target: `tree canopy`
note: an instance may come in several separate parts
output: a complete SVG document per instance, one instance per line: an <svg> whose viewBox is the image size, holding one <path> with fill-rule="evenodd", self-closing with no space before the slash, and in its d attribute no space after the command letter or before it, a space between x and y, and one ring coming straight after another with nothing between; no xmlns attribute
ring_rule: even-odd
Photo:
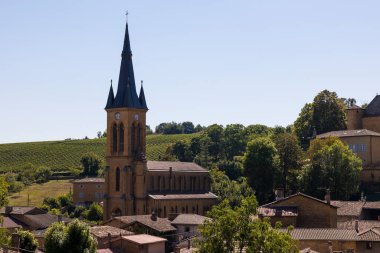
<svg viewBox="0 0 380 253"><path fill-rule="evenodd" d="M199 230L201 239L198 241L199 253L228 253L235 252L236 248L242 253L244 249L248 252L254 253L258 252L267 253L293 253L298 252L295 242L291 238L289 234L278 231L279 223L276 228L272 228L270 224L267 220L254 219L253 217L256 213L257 203L255 197L251 196L242 200L241 205L234 208L229 205L227 199L217 206L214 206L208 214L211 219L206 220L204 224L200 226Z"/></svg>
<svg viewBox="0 0 380 253"><path fill-rule="evenodd" d="M72 221L68 226L61 222L54 223L47 231L45 235L45 249L46 253L96 253L96 240L91 236L88 225L84 223L77 220Z"/></svg>
<svg viewBox="0 0 380 253"><path fill-rule="evenodd" d="M344 130L346 127L346 120L345 105L343 101L339 98L335 92L331 92L327 90L323 90L315 97L312 103L307 103L302 109L297 119L294 123L294 130L304 148L307 147L311 138L312 138L315 133L320 134L332 131L340 130Z"/></svg>
<svg viewBox="0 0 380 253"><path fill-rule="evenodd" d="M243 159L244 173L247 178L250 185L256 192L256 196L260 204L261 203L265 203L273 198L274 180L276 176L276 165L278 161L277 152L274 142L268 137L260 137L248 142L245 154Z"/></svg>
<svg viewBox="0 0 380 253"><path fill-rule="evenodd" d="M358 194L359 188L359 177L362 166L362 162L360 158L349 149L349 147L337 138L331 138L324 139L316 139L312 141L307 154L309 162L305 166L302 174L302 179L304 191L309 194L321 198L323 198L325 192L328 188L336 199L347 200L353 195Z"/></svg>

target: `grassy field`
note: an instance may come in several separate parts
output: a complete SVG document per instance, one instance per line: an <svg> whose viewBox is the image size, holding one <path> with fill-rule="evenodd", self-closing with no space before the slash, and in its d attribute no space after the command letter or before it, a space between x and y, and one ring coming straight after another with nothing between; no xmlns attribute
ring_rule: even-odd
<svg viewBox="0 0 380 253"><path fill-rule="evenodd" d="M72 183L68 180L60 180L58 181L54 180L43 184L34 184L26 188L22 191L14 194L9 197L9 204L16 206L41 206L42 202L45 197L56 197L60 195L65 194L70 192L72 187ZM28 202L28 193L29 195L29 205Z"/></svg>
<svg viewBox="0 0 380 253"><path fill-rule="evenodd" d="M43 165L57 171L67 170L72 167L76 167L80 166L80 159L83 154L89 152L93 152L104 158L105 154L105 150L106 138L100 139L77 140L38 142L7 144L0 144L0 172L18 169L28 163L31 163L38 166ZM176 142L182 140L189 140L198 134L181 134L177 135L147 135L147 158L150 160L158 160L160 156L164 156L167 147Z"/></svg>

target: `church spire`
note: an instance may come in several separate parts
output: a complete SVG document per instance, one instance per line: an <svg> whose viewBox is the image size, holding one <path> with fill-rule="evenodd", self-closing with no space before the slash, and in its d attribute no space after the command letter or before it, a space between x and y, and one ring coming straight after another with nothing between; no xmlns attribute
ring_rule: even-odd
<svg viewBox="0 0 380 253"><path fill-rule="evenodd" d="M137 95L134 74L132 60L132 53L130 44L128 26L128 21L126 26L124 42L120 70L117 92L112 108L117 108L142 108L140 101Z"/></svg>
<svg viewBox="0 0 380 253"><path fill-rule="evenodd" d="M139 96L139 100L142 108L148 110L147 104L146 103L144 91L143 86L143 81L141 81L141 87Z"/></svg>
<svg viewBox="0 0 380 253"><path fill-rule="evenodd" d="M111 108L113 106L114 100L114 94L112 85L112 81L111 79L111 83L108 97L107 102L105 109Z"/></svg>

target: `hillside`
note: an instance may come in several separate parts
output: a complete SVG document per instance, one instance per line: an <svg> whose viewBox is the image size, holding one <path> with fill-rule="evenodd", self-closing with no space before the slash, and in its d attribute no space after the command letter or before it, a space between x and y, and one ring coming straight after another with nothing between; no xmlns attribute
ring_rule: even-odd
<svg viewBox="0 0 380 253"><path fill-rule="evenodd" d="M100 139L78 140L53 141L7 144L0 144L0 172L3 171L18 169L27 163L31 163L35 165L43 165L58 171L65 170L72 167L80 166L80 159L83 154L89 152L93 152L104 158L105 154L105 150L106 138ZM147 160L158 160L159 156L163 156L168 146L180 140L189 140L198 134L180 134L176 135L147 135Z"/></svg>

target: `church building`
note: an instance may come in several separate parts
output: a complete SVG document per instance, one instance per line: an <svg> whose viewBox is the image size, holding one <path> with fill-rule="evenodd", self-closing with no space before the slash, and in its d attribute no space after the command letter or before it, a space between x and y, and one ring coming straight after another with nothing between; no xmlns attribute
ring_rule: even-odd
<svg viewBox="0 0 380 253"><path fill-rule="evenodd" d="M217 196L210 192L210 178L209 171L194 163L158 161L147 161L145 156L146 150L146 115L148 108L142 85L138 96L137 94L132 59L132 54L127 23L126 28L117 90L115 95L111 84L107 102L105 109L107 113L107 137L105 183L105 192L103 204L105 221L116 216L150 214L154 212L160 217L167 217L171 213L193 213L203 215L217 202Z"/></svg>

